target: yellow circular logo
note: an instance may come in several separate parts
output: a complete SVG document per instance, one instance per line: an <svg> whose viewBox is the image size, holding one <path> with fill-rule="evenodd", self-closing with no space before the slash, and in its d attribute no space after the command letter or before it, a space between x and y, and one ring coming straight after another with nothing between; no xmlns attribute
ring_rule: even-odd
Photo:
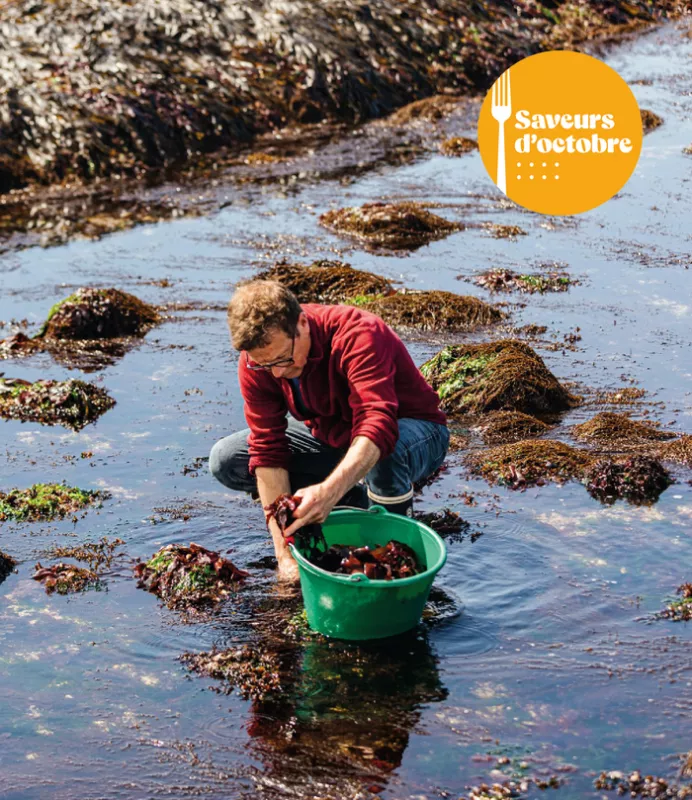
<svg viewBox="0 0 692 800"><path fill-rule="evenodd" d="M482 160L493 181L511 200L528 209L545 214L569 215L585 212L607 201L623 187L633 172L640 154L643 132L639 107L629 86L611 67L588 55L567 51L550 51L525 58L504 72L485 97L479 116L478 139Z"/></svg>

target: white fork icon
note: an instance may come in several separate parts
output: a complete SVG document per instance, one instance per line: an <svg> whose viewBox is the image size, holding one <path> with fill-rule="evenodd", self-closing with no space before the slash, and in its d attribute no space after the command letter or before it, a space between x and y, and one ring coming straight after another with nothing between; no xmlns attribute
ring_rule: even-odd
<svg viewBox="0 0 692 800"><path fill-rule="evenodd" d="M497 176L496 182L499 189L506 194L506 165L505 152L504 125L511 115L511 98L510 71L508 68L492 86L492 99L491 112L493 117L498 123L498 143Z"/></svg>

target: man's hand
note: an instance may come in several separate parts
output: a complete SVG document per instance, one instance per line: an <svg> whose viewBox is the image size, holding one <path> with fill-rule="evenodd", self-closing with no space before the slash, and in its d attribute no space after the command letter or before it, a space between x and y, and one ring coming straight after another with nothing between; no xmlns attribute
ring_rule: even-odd
<svg viewBox="0 0 692 800"><path fill-rule="evenodd" d="M291 536L303 526L312 523L323 523L338 501L341 495L335 492L322 482L296 491L294 495L302 497L301 503L293 513L295 520L284 532L285 537Z"/></svg>

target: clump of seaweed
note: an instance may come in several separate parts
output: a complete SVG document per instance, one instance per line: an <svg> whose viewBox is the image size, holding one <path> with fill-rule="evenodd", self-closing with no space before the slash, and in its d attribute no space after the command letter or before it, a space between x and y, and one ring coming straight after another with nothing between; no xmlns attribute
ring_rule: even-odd
<svg viewBox="0 0 692 800"><path fill-rule="evenodd" d="M324 552L318 553L315 557L310 559L315 565L329 572L350 575L360 573L373 580L395 580L413 576L422 571L415 553L408 545L391 539L385 546L332 545Z"/></svg>
<svg viewBox="0 0 692 800"><path fill-rule="evenodd" d="M85 591L89 588L99 588L99 576L93 571L70 564L60 563L45 568L39 562L35 566L36 573L31 577L35 580L39 581L44 585L47 594L57 593L63 595Z"/></svg>
<svg viewBox="0 0 692 800"><path fill-rule="evenodd" d="M132 295L116 289L98 289L86 287L78 289L75 293L55 304L51 309L37 337L46 340L83 340L106 339L144 335L149 329L160 321L160 317L155 308Z"/></svg>
<svg viewBox="0 0 692 800"><path fill-rule="evenodd" d="M502 239L509 238L515 238L520 235L527 235L527 232L523 230L520 226L512 225L505 225L493 223L484 223L482 227L490 231L493 237Z"/></svg>
<svg viewBox="0 0 692 800"><path fill-rule="evenodd" d="M421 291L419 292L399 292L386 296L362 297L351 299L355 304L379 316L387 323L395 327L431 331L460 332L474 330L479 327L490 325L505 318L505 313L473 296L461 296L447 291Z"/></svg>
<svg viewBox="0 0 692 800"><path fill-rule="evenodd" d="M415 518L434 530L447 542L451 544L457 544L463 542L470 533L470 539L473 543L484 534L479 528L471 532L471 524L463 518L456 512L446 507L440 510L415 514Z"/></svg>
<svg viewBox="0 0 692 800"><path fill-rule="evenodd" d="M395 292L390 282L384 278L372 273L352 268L349 264L334 260L318 260L309 265L299 264L291 264L285 261L278 262L270 268L259 273L257 279L278 281L291 290L300 302L309 303L343 303L352 298L369 298L389 295Z"/></svg>
<svg viewBox="0 0 692 800"><path fill-rule="evenodd" d="M461 98L449 95L433 95L407 104L390 115L384 122L391 125L406 125L418 121L430 121L437 122L449 114L458 104Z"/></svg>
<svg viewBox="0 0 692 800"><path fill-rule="evenodd" d="M7 554L0 550L0 583L13 571L16 566L17 562L16 560Z"/></svg>
<svg viewBox="0 0 692 800"><path fill-rule="evenodd" d="M67 547L58 546L51 549L49 555L54 558L69 558L86 563L94 573L99 574L110 568L114 559L118 556L116 552L119 547L125 543L123 539L117 538L111 540L104 536L97 542L87 542L80 545Z"/></svg>
<svg viewBox="0 0 692 800"><path fill-rule="evenodd" d="M659 451L660 456L665 460L684 464L688 466L692 467L692 435L684 435L674 441L664 444Z"/></svg>
<svg viewBox="0 0 692 800"><path fill-rule="evenodd" d="M625 415L611 412L600 412L587 422L574 426L573 431L574 436L579 440L599 445L616 446L623 448L635 447L674 438L675 434L671 432L661 430L648 423L634 420Z"/></svg>
<svg viewBox="0 0 692 800"><path fill-rule="evenodd" d="M460 137L456 136L445 139L441 143L440 148L443 154L447 156L458 157L478 149L478 144L475 140L465 137Z"/></svg>
<svg viewBox="0 0 692 800"><path fill-rule="evenodd" d="M424 209L421 205L413 202L393 203L374 202L365 204L361 207L350 207L328 211L320 215L320 223L336 233L361 239L371 244L390 249L416 249L432 241L443 238L453 232L464 229L463 224L449 221Z"/></svg>
<svg viewBox="0 0 692 800"><path fill-rule="evenodd" d="M572 279L565 272L554 270L549 271L544 274L519 274L509 269L492 269L474 278L474 283L493 292L506 292L517 291L530 294L552 292L563 292L568 290L570 286L577 285L578 281Z"/></svg>
<svg viewBox="0 0 692 800"><path fill-rule="evenodd" d="M280 663L277 654L261 647L245 645L241 647L219 651L215 649L208 652L196 653L185 652L179 659L191 670L201 675L224 681L227 685L222 688L215 687L217 692L229 694L236 688L241 697L257 701L264 701L283 692L280 676Z"/></svg>
<svg viewBox="0 0 692 800"><path fill-rule="evenodd" d="M642 123L645 135L651 132L663 124L663 119L658 115L652 111L647 109L640 109Z"/></svg>
<svg viewBox="0 0 692 800"><path fill-rule="evenodd" d="M666 607L658 616L676 621L687 621L692 620L692 583L686 583L679 586L676 593L681 597L677 600L671 600Z"/></svg>
<svg viewBox="0 0 692 800"><path fill-rule="evenodd" d="M515 443L503 445L468 455L467 461L472 472L483 477L491 483L499 483L513 489L521 489L534 485L542 485L549 481L560 483L582 476L593 460L588 452L573 448L562 442L550 440L526 440Z"/></svg>
<svg viewBox="0 0 692 800"><path fill-rule="evenodd" d="M178 544L169 544L160 549L148 561L135 564L134 571L139 580L138 587L144 588L158 596L170 608L180 608L217 603L228 595L238 581L249 576L248 572L237 568L231 561L222 557L218 552L212 551L194 543L190 543L189 547Z"/></svg>
<svg viewBox="0 0 692 800"><path fill-rule="evenodd" d="M327 544L320 524L314 523L301 526L295 534L286 538L287 543L297 545L310 561L317 558L327 550ZM274 502L264 507L266 524L269 525L270 520L274 519L282 533L295 521L294 513L302 501L302 497L285 494L280 494Z"/></svg>
<svg viewBox="0 0 692 800"><path fill-rule="evenodd" d="M548 425L535 417L516 411L495 411L485 417L478 426L485 443L489 445L504 444L540 436L549 429Z"/></svg>
<svg viewBox="0 0 692 800"><path fill-rule="evenodd" d="M555 413L576 406L580 399L567 391L547 368L541 358L525 343L515 340L501 340L493 343L449 345L420 367L421 372L441 397L448 414L481 413L493 410L514 410L526 413Z"/></svg>
<svg viewBox="0 0 692 800"><path fill-rule="evenodd" d="M50 520L66 516L108 498L109 494L102 491L83 490L63 484L35 484L27 489L13 489L8 492L0 492L0 521L29 521Z"/></svg>
<svg viewBox="0 0 692 800"><path fill-rule="evenodd" d="M674 482L669 473L657 459L642 455L637 455L623 461L601 460L594 464L587 472L585 478L587 489L591 495L606 504L612 504L618 499L624 499L635 505L651 504L657 501L661 493Z"/></svg>
<svg viewBox="0 0 692 800"><path fill-rule="evenodd" d="M38 422L45 425L60 425L78 431L95 420L116 404L106 390L93 384L74 379L63 382L48 380L40 380L33 383L24 380L0 377L0 417L28 422Z"/></svg>
<svg viewBox="0 0 692 800"><path fill-rule="evenodd" d="M600 791L616 791L620 795L625 795L632 798L657 798L661 800L665 798L676 798L680 800L692 797L692 785L680 786L664 779L650 775L643 776L638 770L627 775L619 771L610 771L601 773L594 783L595 788Z"/></svg>

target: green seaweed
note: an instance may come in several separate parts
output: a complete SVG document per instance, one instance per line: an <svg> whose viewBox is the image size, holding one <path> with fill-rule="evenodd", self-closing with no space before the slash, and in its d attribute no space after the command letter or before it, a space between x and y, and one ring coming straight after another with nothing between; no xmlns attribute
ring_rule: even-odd
<svg viewBox="0 0 692 800"><path fill-rule="evenodd" d="M0 491L0 521L12 520L17 521L46 520L62 517L105 499L109 495L99 491L82 490L75 487L70 487L63 484L35 484L27 489L13 489L6 493Z"/></svg>

